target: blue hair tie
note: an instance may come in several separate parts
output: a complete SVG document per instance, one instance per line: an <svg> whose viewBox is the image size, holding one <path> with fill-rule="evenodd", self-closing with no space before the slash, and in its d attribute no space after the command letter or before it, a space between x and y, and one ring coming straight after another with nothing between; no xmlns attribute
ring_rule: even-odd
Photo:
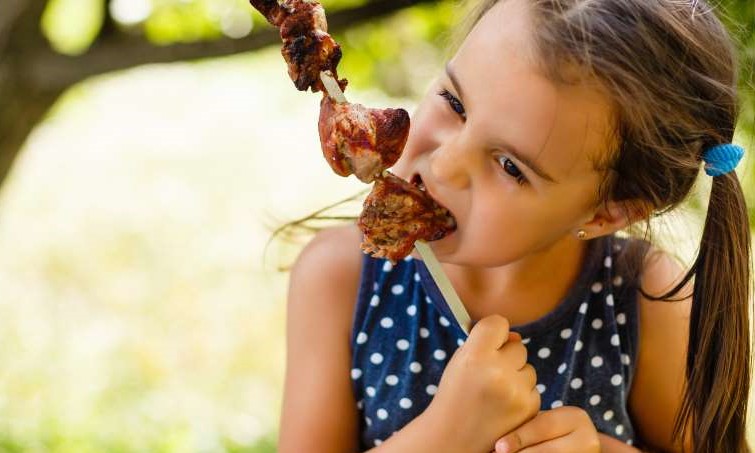
<svg viewBox="0 0 755 453"><path fill-rule="evenodd" d="M744 154L744 149L740 146L732 144L720 144L709 148L703 153L702 158L705 162L705 170L706 174L713 177L723 175L728 173L735 169Z"/></svg>

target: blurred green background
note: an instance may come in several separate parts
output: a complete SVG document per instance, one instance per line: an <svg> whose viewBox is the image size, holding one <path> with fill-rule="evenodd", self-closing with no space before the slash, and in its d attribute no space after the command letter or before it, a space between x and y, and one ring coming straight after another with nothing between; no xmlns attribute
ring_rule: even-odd
<svg viewBox="0 0 755 453"><path fill-rule="evenodd" d="M295 91L280 55L278 35L243 0L1 0L0 17L0 299L0 452L274 452L283 377L286 273L277 270L290 263L303 243L277 241L264 248L274 227L365 189L355 178L337 178L322 161L316 127L320 97ZM325 0L332 31L345 50L339 73L350 80L349 99L375 107L401 106L411 111L449 53L449 30L462 13L456 2L420 0ZM755 4L750 0L730 0L720 4L728 25L742 43L743 117L736 142L753 149L752 63L755 58ZM705 184L682 210L656 226L661 236L688 261L694 252L705 202ZM739 170L755 214L753 160L749 154ZM358 203L344 212L358 214Z"/></svg>

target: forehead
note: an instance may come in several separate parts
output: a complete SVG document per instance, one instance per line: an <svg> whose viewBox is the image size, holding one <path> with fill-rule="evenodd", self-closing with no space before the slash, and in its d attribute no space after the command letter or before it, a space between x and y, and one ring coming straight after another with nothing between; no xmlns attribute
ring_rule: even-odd
<svg viewBox="0 0 755 453"><path fill-rule="evenodd" d="M474 27L450 63L460 83L469 120L476 122L485 137L510 143L539 164L559 182L594 171L594 162L609 151L612 111L609 100L601 91L597 83L573 85L557 85L544 76L539 68L531 36L529 11L525 1L519 0L498 1Z"/></svg>

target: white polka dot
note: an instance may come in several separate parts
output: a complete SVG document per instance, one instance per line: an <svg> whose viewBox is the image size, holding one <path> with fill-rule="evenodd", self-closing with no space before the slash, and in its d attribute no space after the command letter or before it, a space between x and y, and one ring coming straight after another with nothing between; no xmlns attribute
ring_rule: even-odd
<svg viewBox="0 0 755 453"><path fill-rule="evenodd" d="M551 408L553 409L564 406L563 405L563 402L560 400L556 400L551 404Z"/></svg>
<svg viewBox="0 0 755 453"><path fill-rule="evenodd" d="M580 304L579 311L580 313L585 314L587 311L588 306L587 302L584 302Z"/></svg>
<svg viewBox="0 0 755 453"><path fill-rule="evenodd" d="M381 408L377 410L377 417L382 420L384 420L388 418L388 414L387 410Z"/></svg>
<svg viewBox="0 0 755 453"><path fill-rule="evenodd" d="M399 406L404 409L408 409L412 407L413 403L412 402L409 398L402 398L399 402Z"/></svg>
<svg viewBox="0 0 755 453"><path fill-rule="evenodd" d="M414 276L414 281L418 282L420 281L420 277L419 273L415 273Z"/></svg>
<svg viewBox="0 0 755 453"><path fill-rule="evenodd" d="M370 360L372 363L377 365L378 364L382 363L383 359L383 358L382 354L375 352L377 353L373 353L370 357Z"/></svg>
<svg viewBox="0 0 755 453"><path fill-rule="evenodd" d="M418 362L415 361L411 363L409 367L410 371L416 374L417 373L421 372L422 368L422 365Z"/></svg>
<svg viewBox="0 0 755 453"><path fill-rule="evenodd" d="M613 346L619 346L620 344L620 339L618 334L613 334L611 337L610 341Z"/></svg>
<svg viewBox="0 0 755 453"><path fill-rule="evenodd" d="M623 425L620 424L616 426L615 431L617 435L622 435L624 431L624 429Z"/></svg>
<svg viewBox="0 0 755 453"><path fill-rule="evenodd" d="M450 325L450 321L446 318L444 316L440 316L439 319L440 324L445 327L451 326Z"/></svg>
<svg viewBox="0 0 755 453"><path fill-rule="evenodd" d="M528 344L531 340L531 338L522 338L522 344Z"/></svg>
<svg viewBox="0 0 755 453"><path fill-rule="evenodd" d="M606 304L609 306L614 306L614 298L612 294L608 294L606 297Z"/></svg>
<svg viewBox="0 0 755 453"><path fill-rule="evenodd" d="M603 361L602 357L598 356L594 356L591 360L591 365L596 368L599 367L603 365Z"/></svg>
<svg viewBox="0 0 755 453"><path fill-rule="evenodd" d="M370 305L374 307L378 306L378 305L380 301L380 297L377 295L373 295L370 301Z"/></svg>
<svg viewBox="0 0 755 453"><path fill-rule="evenodd" d="M357 408L360 410L362 410L364 406L364 404L363 400L361 400L357 402Z"/></svg>
<svg viewBox="0 0 755 453"><path fill-rule="evenodd" d="M426 303L431 304L432 302L430 298L428 297L425 298Z"/></svg>
<svg viewBox="0 0 755 453"><path fill-rule="evenodd" d="M545 392L546 388L546 386L542 384L538 384L537 383L536 388L540 394L543 394Z"/></svg>
<svg viewBox="0 0 755 453"><path fill-rule="evenodd" d="M365 417L365 421L367 425L367 426L371 426L372 425L372 421L369 417Z"/></svg>
<svg viewBox="0 0 755 453"><path fill-rule="evenodd" d="M385 379L385 381L388 385L395 386L399 381L398 377L395 375L388 375Z"/></svg>
<svg viewBox="0 0 755 453"><path fill-rule="evenodd" d="M571 388L576 389L577 389L581 388L583 383L581 379L579 378L575 378L571 380L570 384Z"/></svg>
<svg viewBox="0 0 755 453"><path fill-rule="evenodd" d="M627 444L631 446L632 444L633 446L633 441L632 439L628 439L626 442Z"/></svg>
<svg viewBox="0 0 755 453"><path fill-rule="evenodd" d="M601 400L601 398L599 395L595 394L596 395L592 395L589 401L592 406L595 406L599 404Z"/></svg>
<svg viewBox="0 0 755 453"><path fill-rule="evenodd" d="M429 336L429 330L426 328L423 327L419 329L419 331L420 337L424 338L428 338Z"/></svg>
<svg viewBox="0 0 755 453"><path fill-rule="evenodd" d="M376 281L373 285L373 291L376 291L377 290L379 286L377 282Z"/></svg>
<svg viewBox="0 0 755 453"><path fill-rule="evenodd" d="M568 328L567 329L563 329L560 334L561 338L566 339L570 338L572 334L572 330Z"/></svg>
<svg viewBox="0 0 755 453"><path fill-rule="evenodd" d="M377 437L374 441L374 445L376 446L380 446L383 442L381 439L377 439Z"/></svg>
<svg viewBox="0 0 755 453"><path fill-rule="evenodd" d="M599 318L595 318L592 322L592 328L597 330L601 328L603 325L603 321Z"/></svg>
<svg viewBox="0 0 755 453"><path fill-rule="evenodd" d="M413 257L410 255L409 255L404 258L405 263L406 262L409 262L413 260Z"/></svg>
<svg viewBox="0 0 755 453"><path fill-rule="evenodd" d="M620 276L615 276L613 280L613 285L617 286L621 286L623 282L623 278Z"/></svg>
<svg viewBox="0 0 755 453"><path fill-rule="evenodd" d="M374 397L376 393L376 389L375 388L371 386L367 386L365 389L365 391L369 397Z"/></svg>
<svg viewBox="0 0 755 453"><path fill-rule="evenodd" d="M417 313L417 306L415 305L410 305L407 309L406 311L408 315L413 316Z"/></svg>
<svg viewBox="0 0 755 453"><path fill-rule="evenodd" d="M617 386L618 386L622 383L623 379L621 375L617 374L611 377L611 381L612 385Z"/></svg>
<svg viewBox="0 0 755 453"><path fill-rule="evenodd" d="M399 350L405 351L409 348L410 344L406 339L401 339L397 341L396 345Z"/></svg>
<svg viewBox="0 0 755 453"><path fill-rule="evenodd" d="M616 317L617 323L620 325L624 325L626 322L626 315L623 313L619 313Z"/></svg>
<svg viewBox="0 0 755 453"><path fill-rule="evenodd" d="M436 360L443 360L446 358L447 354L444 350L438 349L434 351L433 356Z"/></svg>
<svg viewBox="0 0 755 453"><path fill-rule="evenodd" d="M435 385L428 385L425 390L429 395L435 395L437 391L437 386Z"/></svg>
<svg viewBox="0 0 755 453"><path fill-rule="evenodd" d="M389 328L393 327L394 323L392 319L388 317L385 317L381 319L380 324L383 328Z"/></svg>
<svg viewBox="0 0 755 453"><path fill-rule="evenodd" d="M614 415L614 412L611 410L609 410L604 413L603 418L604 420L608 421L612 419Z"/></svg>
<svg viewBox="0 0 755 453"><path fill-rule="evenodd" d="M630 365L630 358L628 354L621 353L621 362L625 365Z"/></svg>
<svg viewBox="0 0 755 453"><path fill-rule="evenodd" d="M363 344L367 341L368 337L368 335L364 332L360 332L358 335L356 340L357 344Z"/></svg>
<svg viewBox="0 0 755 453"><path fill-rule="evenodd" d="M392 287L391 290L394 295L399 295L403 294L404 290L404 289L403 285L397 284Z"/></svg>
<svg viewBox="0 0 755 453"><path fill-rule="evenodd" d="M389 272L393 269L393 265L390 261L386 261L383 266L383 271L385 272Z"/></svg>
<svg viewBox="0 0 755 453"><path fill-rule="evenodd" d="M619 244L614 244L613 247L614 250L617 251L621 250L621 245Z"/></svg>
<svg viewBox="0 0 755 453"><path fill-rule="evenodd" d="M601 282L595 282L591 287L591 291L594 293L599 293L603 288L603 286Z"/></svg>
<svg viewBox="0 0 755 453"><path fill-rule="evenodd" d="M359 379L362 375L362 370L357 368L355 368L351 370L351 378L354 380Z"/></svg>
<svg viewBox="0 0 755 453"><path fill-rule="evenodd" d="M545 347L542 348L538 350L538 355L539 357L544 359L548 357L549 357L551 352L549 348Z"/></svg>
<svg viewBox="0 0 755 453"><path fill-rule="evenodd" d="M607 256L604 261L604 266L608 268L610 268L612 265L612 260L611 256Z"/></svg>
<svg viewBox="0 0 755 453"><path fill-rule="evenodd" d="M461 339L457 339L457 344L460 348L465 342L465 340Z"/></svg>
<svg viewBox="0 0 755 453"><path fill-rule="evenodd" d="M577 340L575 344L575 351L579 351L582 350L583 346L583 342L581 340Z"/></svg>
<svg viewBox="0 0 755 453"><path fill-rule="evenodd" d="M562 373L566 370L567 366L565 363L560 363L562 364L558 367L557 372L560 374L564 374Z"/></svg>

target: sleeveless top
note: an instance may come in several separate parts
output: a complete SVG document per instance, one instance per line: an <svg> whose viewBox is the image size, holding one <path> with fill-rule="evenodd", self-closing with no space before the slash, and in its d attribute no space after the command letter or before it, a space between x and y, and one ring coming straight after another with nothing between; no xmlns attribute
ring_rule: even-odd
<svg viewBox="0 0 755 453"><path fill-rule="evenodd" d="M637 300L639 269L635 261L632 267L622 251L641 241L612 235L590 240L580 273L564 299L550 312L535 321L509 328L521 334L528 353L528 361L537 371L537 388L541 395L541 411L567 405L580 407L588 413L598 431L621 440L630 445L639 443L627 410L627 401L636 362L638 329ZM377 446L425 410L436 392L443 371L454 351L465 342L466 335L456 321L423 262L409 257L396 263L364 255L357 302L351 332L351 383L360 418L359 443L361 451Z"/></svg>

